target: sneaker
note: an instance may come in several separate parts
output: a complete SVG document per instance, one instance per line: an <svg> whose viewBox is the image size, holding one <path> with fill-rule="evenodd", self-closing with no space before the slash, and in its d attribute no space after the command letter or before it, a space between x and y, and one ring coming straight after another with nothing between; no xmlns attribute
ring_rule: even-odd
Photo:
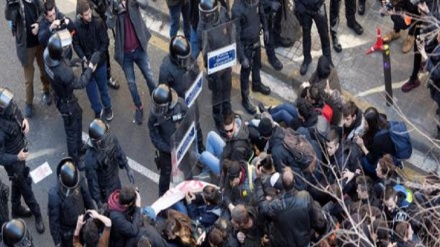
<svg viewBox="0 0 440 247"><path fill-rule="evenodd" d="M415 39L413 35L408 35L406 40L405 40L403 44L402 51L404 53L408 53L413 48L414 42Z"/></svg>
<svg viewBox="0 0 440 247"><path fill-rule="evenodd" d="M143 117L144 113L143 108L136 108L134 116L134 118L133 122L139 125L141 125L143 121Z"/></svg>
<svg viewBox="0 0 440 247"><path fill-rule="evenodd" d="M43 95L42 99L43 103L49 106L52 104L52 98L50 92L44 92Z"/></svg>
<svg viewBox="0 0 440 247"><path fill-rule="evenodd" d="M415 88L417 88L421 83L419 79L413 80L409 79L411 80L409 80L402 86L401 90L405 93L409 92Z"/></svg>
<svg viewBox="0 0 440 247"><path fill-rule="evenodd" d="M111 121L113 118L113 112L111 107L103 109L102 114L101 112L101 117L108 121Z"/></svg>
<svg viewBox="0 0 440 247"><path fill-rule="evenodd" d="M110 77L108 80L108 84L111 88L115 89L119 89L120 85L119 84L114 78Z"/></svg>
<svg viewBox="0 0 440 247"><path fill-rule="evenodd" d="M33 113L32 104L26 104L24 112L25 117L27 118L31 118Z"/></svg>
<svg viewBox="0 0 440 247"><path fill-rule="evenodd" d="M399 38L400 38L400 32L396 32L393 30L391 31L384 36L383 37L383 42L388 43Z"/></svg>

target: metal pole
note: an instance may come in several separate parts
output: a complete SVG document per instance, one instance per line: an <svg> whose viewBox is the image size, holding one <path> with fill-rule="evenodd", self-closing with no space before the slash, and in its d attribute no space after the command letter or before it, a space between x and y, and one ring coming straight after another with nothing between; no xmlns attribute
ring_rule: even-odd
<svg viewBox="0 0 440 247"><path fill-rule="evenodd" d="M390 53L389 44L384 44L382 54L383 54L383 58L384 78L385 85L386 99L386 105L389 106L393 105L393 100L392 83L391 72Z"/></svg>

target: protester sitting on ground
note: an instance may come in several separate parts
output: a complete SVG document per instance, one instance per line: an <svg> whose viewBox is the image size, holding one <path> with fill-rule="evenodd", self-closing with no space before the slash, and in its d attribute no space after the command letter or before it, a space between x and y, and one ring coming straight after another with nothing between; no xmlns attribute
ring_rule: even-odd
<svg viewBox="0 0 440 247"><path fill-rule="evenodd" d="M394 246L390 239L390 230L388 227L387 222L380 218L377 218L370 226L370 234L373 244L378 247L394 247Z"/></svg>
<svg viewBox="0 0 440 247"><path fill-rule="evenodd" d="M257 209L252 207L239 204L232 210L231 215L231 222L235 230L237 239L241 246L260 246L265 241L267 245L268 239L266 233L265 221L259 213Z"/></svg>
<svg viewBox="0 0 440 247"><path fill-rule="evenodd" d="M274 122L271 115L267 112L262 112L261 114L257 114L254 118L247 122L247 125L249 133L249 138L251 142L253 148L254 154L254 156L258 156L261 152L265 152L267 148L267 139L261 136L261 134L258 128L260 123L263 118L267 118L271 120L271 121L274 125L278 125L278 123Z"/></svg>
<svg viewBox="0 0 440 247"><path fill-rule="evenodd" d="M154 225L153 219L146 215L142 215L142 223L139 229L139 231L136 237L134 238L129 239L126 243L125 247L152 247L150 246L159 247L167 247L169 246L165 239L163 238L159 232L154 226L153 223Z"/></svg>
<svg viewBox="0 0 440 247"><path fill-rule="evenodd" d="M397 223L394 234L395 238L394 240L397 244L398 247L409 247L416 246L416 242L412 241L415 239L414 236L414 231L410 223L406 221L401 221Z"/></svg>
<svg viewBox="0 0 440 247"><path fill-rule="evenodd" d="M167 240L168 244L172 246L172 244L179 246L185 246L189 247L196 246L196 240L193 236L193 230L191 224L191 219L186 215L182 213L172 209L168 209L165 214L166 218L164 222L161 223L158 227L162 233L163 238Z"/></svg>
<svg viewBox="0 0 440 247"><path fill-rule="evenodd" d="M103 247L109 247L109 240L112 223L110 219L107 217L98 213L96 210L88 210L85 215L80 215L78 218L76 228L74 232L73 243L74 247L92 246ZM104 228L100 229L100 224L104 224ZM80 236L82 236L83 243L80 242Z"/></svg>
<svg viewBox="0 0 440 247"><path fill-rule="evenodd" d="M196 193L196 194L189 192L186 194L185 198L188 211L188 216L193 220L197 221L201 224L206 228L212 226L215 222L222 214L222 196L220 191L215 187L210 185L206 185L203 189L201 193Z"/></svg>
<svg viewBox="0 0 440 247"><path fill-rule="evenodd" d="M325 118L329 123L332 122L333 112L333 111L332 107L325 102L325 97L326 95L324 91L322 90L317 86L311 85L313 86L307 87L301 92L301 98L305 98L313 107L316 112L320 115L324 116Z"/></svg>
<svg viewBox="0 0 440 247"><path fill-rule="evenodd" d="M374 187L376 194L380 199L386 187L393 186L402 182L400 178L396 172L395 173L396 166L394 165L393 158L391 155L387 154L380 159L379 159L376 170L376 174L377 178L374 182Z"/></svg>
<svg viewBox="0 0 440 247"><path fill-rule="evenodd" d="M395 155L395 148L391 138L389 130L379 134L377 134L383 130L387 130L389 126L385 115L379 113L376 108L370 107L364 111L365 124L364 126L365 134L361 137L356 135L354 139L357 144L358 144L362 151L364 155L361 159L361 163L365 174L373 178L376 178L376 174L375 170L377 166L378 161L384 154L388 154Z"/></svg>
<svg viewBox="0 0 440 247"><path fill-rule="evenodd" d="M360 136L361 138L364 134L364 124L365 120L364 119L362 110L351 100L350 100L346 102L345 102L342 107L343 123L342 136L344 140L350 140L350 141L356 136Z"/></svg>
<svg viewBox="0 0 440 247"><path fill-rule="evenodd" d="M223 218L219 218L215 223L211 229L209 231L205 240L200 247L237 247L241 246L237 240L236 236L234 236L231 222Z"/></svg>
<svg viewBox="0 0 440 247"><path fill-rule="evenodd" d="M373 183L370 177L366 176L358 176L356 178L357 192L357 196L361 206L365 205L379 207L377 208L381 208L381 202L376 196L375 192L373 188Z"/></svg>

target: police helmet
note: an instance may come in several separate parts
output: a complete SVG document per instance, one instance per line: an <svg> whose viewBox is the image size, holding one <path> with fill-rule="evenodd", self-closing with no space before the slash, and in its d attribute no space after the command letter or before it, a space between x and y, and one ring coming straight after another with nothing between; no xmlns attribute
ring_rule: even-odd
<svg viewBox="0 0 440 247"><path fill-rule="evenodd" d="M58 65L62 59L68 55L71 51L72 37L68 30L64 29L53 34L50 38L47 46L44 52L43 56L46 63L49 67L52 67Z"/></svg>
<svg viewBox="0 0 440 247"><path fill-rule="evenodd" d="M78 170L74 164L74 162L72 158L68 157L63 159L59 162L59 163L57 167L57 175L59 179L60 187L61 192L66 196L68 196L72 194L77 188L79 184L80 179L80 175Z"/></svg>
<svg viewBox="0 0 440 247"><path fill-rule="evenodd" d="M9 89L5 88L0 88L0 115L3 115L10 104L14 96L14 95Z"/></svg>
<svg viewBox="0 0 440 247"><path fill-rule="evenodd" d="M167 85L165 84L160 84L157 88L153 90L152 95L152 113L159 116L164 114L168 112L168 110L174 108L178 100L178 97L176 91Z"/></svg>
<svg viewBox="0 0 440 247"><path fill-rule="evenodd" d="M105 138L107 135L109 131L109 127L103 120L99 119L95 119L90 123L89 128L89 135L92 146L96 148L101 149L105 148Z"/></svg>
<svg viewBox="0 0 440 247"><path fill-rule="evenodd" d="M8 222L4 223L2 227L2 237L3 241L6 246L17 247L33 246L32 243L32 238L28 231L26 224L22 219L13 219Z"/></svg>
<svg viewBox="0 0 440 247"><path fill-rule="evenodd" d="M199 4L199 10L200 18L203 23L208 24L216 23L219 19L220 6L218 2L218 0L201 0Z"/></svg>
<svg viewBox="0 0 440 247"><path fill-rule="evenodd" d="M190 45L188 41L185 37L181 35L177 35L172 38L170 42L170 48L169 46L170 55L172 62L176 64L181 67L185 68L189 65L191 56L191 49Z"/></svg>

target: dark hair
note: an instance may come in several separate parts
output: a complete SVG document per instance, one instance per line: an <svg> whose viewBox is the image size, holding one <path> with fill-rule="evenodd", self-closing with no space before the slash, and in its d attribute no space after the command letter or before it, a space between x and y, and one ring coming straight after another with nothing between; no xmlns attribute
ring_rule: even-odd
<svg viewBox="0 0 440 247"><path fill-rule="evenodd" d="M273 160L271 154L268 154L267 156L263 158L260 162L260 166L261 166L266 170L272 170L270 169L274 168Z"/></svg>
<svg viewBox="0 0 440 247"><path fill-rule="evenodd" d="M335 128L331 128L327 134L326 139L327 142L331 142L338 143L340 142L341 137L339 133Z"/></svg>
<svg viewBox="0 0 440 247"><path fill-rule="evenodd" d="M224 113L223 117L223 121L225 126L231 124L232 124L235 119L235 116L233 111L231 110Z"/></svg>
<svg viewBox="0 0 440 247"><path fill-rule="evenodd" d="M406 238L408 234L408 230L411 224L405 221L401 221L399 222L398 222L395 228L395 234L396 238L402 240L402 241Z"/></svg>
<svg viewBox="0 0 440 247"><path fill-rule="evenodd" d="M308 94L310 98L310 99L314 100L316 105L320 105L323 104L323 98L321 90L316 85L312 85L306 90L308 90Z"/></svg>
<svg viewBox="0 0 440 247"><path fill-rule="evenodd" d="M385 118L378 112L376 108L372 107L370 107L366 109L364 113L364 117L368 125L368 129L366 133L363 136L364 141L365 145L368 148L366 149L371 148L372 142L373 139L376 133L381 129L383 129L388 128L388 124Z"/></svg>
<svg viewBox="0 0 440 247"><path fill-rule="evenodd" d="M82 232L83 232L83 236L84 242L86 246L97 246L99 241L99 230L97 225L94 220L88 220L85 225Z"/></svg>
<svg viewBox="0 0 440 247"><path fill-rule="evenodd" d="M368 192L369 196L372 186L372 179L370 177L366 176L358 176L356 179L356 183L358 188L362 191L364 192Z"/></svg>
<svg viewBox="0 0 440 247"><path fill-rule="evenodd" d="M136 192L134 188L133 187L125 186L120 190L119 195L119 204L122 205L126 205L130 204L136 200Z"/></svg>
<svg viewBox="0 0 440 247"><path fill-rule="evenodd" d="M385 190L384 194L384 198L382 199L387 200L391 199L389 198L394 198L397 194L397 193L392 186L388 186Z"/></svg>
<svg viewBox="0 0 440 247"><path fill-rule="evenodd" d="M390 234L390 230L387 223L384 220L380 219L376 219L371 225L371 233L375 233L377 236L377 240L375 241L381 245L379 246L383 246L382 243L388 243Z"/></svg>
<svg viewBox="0 0 440 247"><path fill-rule="evenodd" d="M344 117L353 116L356 114L359 108L357 106L352 100L350 100L343 104L342 109L342 113Z"/></svg>
<svg viewBox="0 0 440 247"><path fill-rule="evenodd" d="M138 242L137 245L137 247L150 247L152 246L150 240L145 236L141 236L141 237Z"/></svg>
<svg viewBox="0 0 440 247"><path fill-rule="evenodd" d="M202 192L205 200L209 203L215 205L219 204L221 201L221 196L220 192L215 186L207 185L203 188Z"/></svg>
<svg viewBox="0 0 440 247"><path fill-rule="evenodd" d="M379 159L378 164L380 170L382 174L384 174L386 179L390 178L393 174L395 170L395 167L392 156L388 154L386 154L386 155Z"/></svg>
<svg viewBox="0 0 440 247"><path fill-rule="evenodd" d="M228 237L227 232L226 232L221 229L214 227L208 234L207 238L209 243L217 247L219 247L223 246Z"/></svg>
<svg viewBox="0 0 440 247"><path fill-rule="evenodd" d="M366 220L367 224L371 224L371 217L375 217L375 218L381 215L381 211L378 207L369 205L370 204L363 204L359 209L359 215Z"/></svg>
<svg viewBox="0 0 440 247"><path fill-rule="evenodd" d="M47 15L49 11L50 11L55 8L56 4L55 5L55 0L46 0L44 3L44 14Z"/></svg>
<svg viewBox="0 0 440 247"><path fill-rule="evenodd" d="M314 111L313 107L306 99L302 98L298 98L296 103L297 105L298 113L306 120L310 118L312 114L313 110Z"/></svg>
<svg viewBox="0 0 440 247"><path fill-rule="evenodd" d="M89 0L78 0L77 2L77 6L76 10L78 14L83 15L83 13L89 10L90 9L90 5Z"/></svg>

